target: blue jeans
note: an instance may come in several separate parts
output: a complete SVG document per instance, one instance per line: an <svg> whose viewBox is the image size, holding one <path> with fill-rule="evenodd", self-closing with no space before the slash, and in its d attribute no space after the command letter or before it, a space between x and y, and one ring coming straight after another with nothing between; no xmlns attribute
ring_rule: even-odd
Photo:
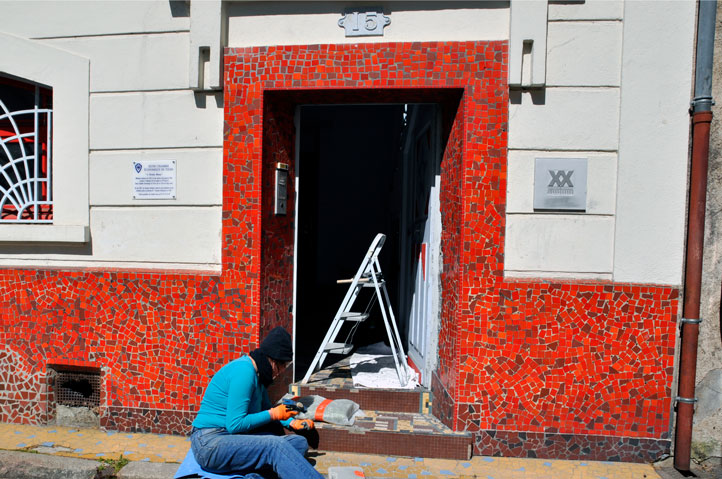
<svg viewBox="0 0 722 479"><path fill-rule="evenodd" d="M257 472L262 475L249 474L249 478L263 477L264 472L272 471L281 479L324 479L304 457L308 449L308 442L304 437L296 435L279 436L267 433L231 434L224 428L202 428L193 430L191 437L191 446L197 462L206 471L216 473L250 473Z"/></svg>

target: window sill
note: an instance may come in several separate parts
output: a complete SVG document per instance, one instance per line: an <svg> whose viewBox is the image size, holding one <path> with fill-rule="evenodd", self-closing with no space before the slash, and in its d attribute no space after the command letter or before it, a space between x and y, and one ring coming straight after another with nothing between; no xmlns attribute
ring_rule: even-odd
<svg viewBox="0 0 722 479"><path fill-rule="evenodd" d="M89 227L80 225L54 225L20 224L4 224L0 226L0 242L7 243L27 243L31 242L40 243L89 243Z"/></svg>

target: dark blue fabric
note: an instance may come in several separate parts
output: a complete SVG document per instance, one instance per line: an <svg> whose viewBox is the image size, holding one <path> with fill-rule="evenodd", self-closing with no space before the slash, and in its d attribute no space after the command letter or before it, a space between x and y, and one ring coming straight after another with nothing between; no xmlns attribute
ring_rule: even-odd
<svg viewBox="0 0 722 479"><path fill-rule="evenodd" d="M194 456L192 450L189 450L186 456L175 475L174 479L196 478L211 479L265 479L257 473L251 473L246 475L230 474L216 474L203 471Z"/></svg>
<svg viewBox="0 0 722 479"><path fill-rule="evenodd" d="M309 479L324 479L305 458L309 443L304 437L297 435L276 435L272 433L232 434L222 428L195 429L191 435L191 449L197 462L204 471L210 471L218 474L234 472L252 472L258 475L246 474L246 478Z"/></svg>

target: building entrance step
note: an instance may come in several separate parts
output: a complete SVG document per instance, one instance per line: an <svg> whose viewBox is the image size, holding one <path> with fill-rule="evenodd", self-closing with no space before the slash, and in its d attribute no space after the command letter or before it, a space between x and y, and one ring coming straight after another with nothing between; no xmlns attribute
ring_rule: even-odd
<svg viewBox="0 0 722 479"><path fill-rule="evenodd" d="M467 432L455 432L445 426L436 418L428 414L391 412L387 411L364 411L364 415L356 418L354 425L349 427L316 422L318 444L311 444L321 451L348 452L414 457L466 460L471 458L472 436Z"/></svg>
<svg viewBox="0 0 722 479"><path fill-rule="evenodd" d="M431 414L431 394L429 390L422 388L412 390L394 389L379 389L329 386L319 385L305 385L295 384L291 386L290 392L295 396L301 396L318 395L330 400L341 399L349 399L357 403L363 411L390 411L400 413L414 413Z"/></svg>
<svg viewBox="0 0 722 479"><path fill-rule="evenodd" d="M349 363L349 358L347 357L313 374L307 383L296 382L290 386L289 392L296 396L318 395L330 399L350 399L357 403L362 410L431 414L431 393L427 388L417 387L413 389L402 389L386 388L382 389L358 387L354 386Z"/></svg>
<svg viewBox="0 0 722 479"><path fill-rule="evenodd" d="M290 386L290 393L295 396L317 395L329 399L351 399L359 405L363 415L357 416L353 426L339 426L316 422L316 435L309 438L311 445L322 451L347 452L463 460L468 460L471 456L473 438L470 433L453 431L432 415L433 404L430 391L422 387L411 389L382 389L355 387L351 378L348 357L312 375L307 384L295 383Z"/></svg>

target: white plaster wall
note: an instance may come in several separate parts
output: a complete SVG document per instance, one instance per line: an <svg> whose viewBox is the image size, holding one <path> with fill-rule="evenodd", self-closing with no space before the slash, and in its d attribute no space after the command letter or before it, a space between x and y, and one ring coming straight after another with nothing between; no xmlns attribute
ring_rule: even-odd
<svg viewBox="0 0 722 479"><path fill-rule="evenodd" d="M560 151L555 152L536 150L510 150L508 157L507 215L522 213L529 214L534 213L533 204L534 170L536 158L587 158L587 193L586 216L595 215L602 215L613 216L615 211L617 173L616 169L617 155L612 153L581 151L574 152Z"/></svg>
<svg viewBox="0 0 722 479"><path fill-rule="evenodd" d="M594 279L612 279L614 250L614 216L616 208L616 174L621 67L623 1L588 0L580 3L549 3L547 12L546 84L544 88L525 91L514 89L510 91L507 199L507 216L505 240L505 276ZM539 158L588 158L587 208L585 213L540 214L533 211L534 159Z"/></svg>
<svg viewBox="0 0 722 479"><path fill-rule="evenodd" d="M90 105L90 146L92 150L139 148L200 147L207 146L222 146L223 116L222 94L195 93L189 90L178 91L117 93L92 95Z"/></svg>
<svg viewBox="0 0 722 479"><path fill-rule="evenodd" d="M188 80L189 32L172 32L171 33L59 38L44 41L44 43L63 49L75 52L89 59L92 65L90 80L90 92L111 92L188 89Z"/></svg>
<svg viewBox="0 0 722 479"><path fill-rule="evenodd" d="M624 39L617 197L615 241L614 276L616 280L647 283L681 284L683 261L688 152L689 104L691 97L692 66L695 19L695 3L682 1L670 2L633 1L625 3L624 20Z"/></svg>
<svg viewBox="0 0 722 479"><path fill-rule="evenodd" d="M193 208L187 207L148 207L138 208L98 207L91 210L91 216L94 254L98 260L137 261L152 263L174 262L220 264L221 246L220 207Z"/></svg>
<svg viewBox="0 0 722 479"><path fill-rule="evenodd" d="M618 149L619 88L549 88L533 92L512 92L509 110L509 149L571 150L599 150L612 151Z"/></svg>
<svg viewBox="0 0 722 479"><path fill-rule="evenodd" d="M549 22L547 44L547 86L620 86L621 67L622 26L620 21L604 21L584 22L577 21L573 22Z"/></svg>
<svg viewBox="0 0 722 479"><path fill-rule="evenodd" d="M220 271L222 182L222 142L223 116L222 93L193 93L188 83L190 27L188 2L148 1L47 1L3 1L0 5L0 32L9 32L30 39L36 44L68 52L89 63L85 76L85 106L76 101L74 109L84 109L86 120L72 123L85 125L84 170L79 168L55 170L53 175L70 177L80 186L70 190L70 196L56 192L56 218L60 218L65 204L82 196L90 241L73 246L57 244L69 235L64 229L53 235L35 235L36 243L25 244L3 241L7 235L0 234L0 265L9 266L165 268ZM177 201L132 201L132 176L128 166L136 159L177 159ZM61 133L69 122L57 115L55 134ZM4 224L0 233L9 229Z"/></svg>
<svg viewBox="0 0 722 479"><path fill-rule="evenodd" d="M35 244L16 244L4 245L0 265L83 267L96 265L111 266L168 268L195 269L206 271L217 271L220 262L221 206L203 207L149 207L91 207L91 242L82 245L68 246L56 246L49 253L47 247Z"/></svg>
<svg viewBox="0 0 722 479"><path fill-rule="evenodd" d="M505 276L510 277L538 277L612 280L613 276L614 254L614 216L616 212L617 152L619 141L619 111L622 68L622 24L623 2L589 0L581 3L550 3L548 8L546 88L527 91L511 90L510 95L506 234L505 239ZM534 158L556 158L588 158L586 213L535 214L533 207Z"/></svg>
<svg viewBox="0 0 722 479"><path fill-rule="evenodd" d="M510 277L600 277L619 281L678 285L681 281L684 245L686 177L689 117L687 113L691 88L695 7L692 1L588 1L578 3L550 2L548 11L547 88L529 92L511 91L509 138L505 274ZM536 157L589 157L587 209L586 213L552 215L533 213L533 162Z"/></svg>
<svg viewBox="0 0 722 479"><path fill-rule="evenodd" d="M562 273L572 272L588 276L609 273L612 268L614 233L614 217L597 216L591 217L568 215L533 214L535 215L507 215L507 247L505 257L505 267L508 276L516 276L510 272L537 272L536 276L544 275L554 277Z"/></svg>
<svg viewBox="0 0 722 479"><path fill-rule="evenodd" d="M553 21L586 20L620 20L623 18L624 0L583 0L585 1L571 2L568 3L560 2L549 3L548 12L548 20Z"/></svg>
<svg viewBox="0 0 722 479"><path fill-rule="evenodd" d="M588 0L581 2L553 2L548 6L547 88L533 92L511 92L509 140L508 214L505 264L508 275L566 276L607 275L617 280L665 283L680 281L684 178L694 2L655 2ZM188 5L182 2L150 1L120 2L41 2L3 1L0 29L58 48L89 60L89 175L91 244L68 251L36 246L0 248L0 264L54 264L60 262L120 266L146 264L135 252L107 244L110 229L98 230L116 214L131 237L162 245L166 237L147 223L165 209L202 216L212 238L220 228L220 215L214 214L221 201L223 107L220 94L194 93L188 88L190 24ZM509 36L509 2L383 2L385 12L392 20L383 37L347 38L337 22L348 2L228 2L228 46L235 47L255 45L415 41L504 40ZM565 156L590 158L588 209L586 214L546 215L541 221L531 209L532 159L538 156ZM126 164L137 158L178 158L178 201L136 202L130 200ZM567 262L523 240L534 233L553 242L557 233L586 240L612 235L612 247L596 247L594 257ZM166 243L160 262L148 261L147 266L187 265L192 268L220 269L220 236L213 248L199 245L193 258L173 242ZM178 237L195 234L169 224ZM178 214L172 212L167 220L185 224Z"/></svg>
<svg viewBox="0 0 722 479"><path fill-rule="evenodd" d="M385 28L383 37L360 37L346 38L344 31L337 23L345 8L354 4L350 2L235 2L229 5L228 45L232 47L271 45L426 41L502 40L508 39L509 23L508 2L479 1L475 2L437 2L382 2L386 15L391 18L391 24Z"/></svg>
<svg viewBox="0 0 722 479"><path fill-rule="evenodd" d="M194 205L199 206L222 205L222 148L210 148L94 151L90 156L90 200L91 206L123 205L128 206L153 205ZM176 200L134 200L132 196L133 161L176 160Z"/></svg>
<svg viewBox="0 0 722 479"><path fill-rule="evenodd" d="M131 1L95 0L91 1L79 0L1 0L0 30L28 38L42 38L71 37L95 35L107 35L148 32L169 32L189 30L188 9L184 2L172 2L164 0L135 0Z"/></svg>

